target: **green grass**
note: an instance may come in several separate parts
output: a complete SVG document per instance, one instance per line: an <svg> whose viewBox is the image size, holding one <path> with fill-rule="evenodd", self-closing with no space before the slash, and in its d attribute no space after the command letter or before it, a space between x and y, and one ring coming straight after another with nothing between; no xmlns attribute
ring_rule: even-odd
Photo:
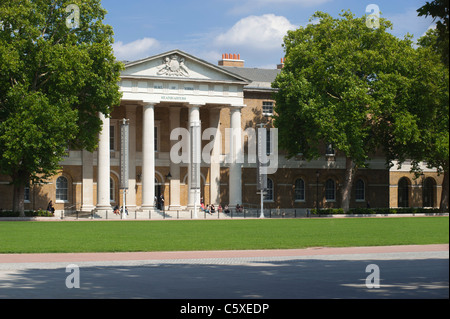
<svg viewBox="0 0 450 319"><path fill-rule="evenodd" d="M401 218L355 218L333 219L264 219L213 221L190 220L186 221L87 221L65 222L0 222L0 253L113 252L154 251L222 250L275 249L290 249L322 246L331 247L398 245L449 243L449 217L403 217Z"/></svg>

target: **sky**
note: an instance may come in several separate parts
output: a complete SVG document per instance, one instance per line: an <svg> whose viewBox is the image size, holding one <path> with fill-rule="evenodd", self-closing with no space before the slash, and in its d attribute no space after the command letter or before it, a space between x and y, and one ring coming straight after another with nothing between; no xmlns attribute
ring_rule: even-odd
<svg viewBox="0 0 450 319"><path fill-rule="evenodd" d="M378 7L382 16L394 24L391 33L402 39L409 32L416 40L435 24L432 18L418 17L416 10L425 4L425 0L262 0L129 0L102 0L102 5L108 12L104 22L112 26L115 32L113 49L118 60L132 61L162 53L175 49L179 49L216 65L224 53L240 54L245 63L245 67L276 68L284 54L282 46L283 38L289 30L294 30L309 23L309 19L315 12L320 11L327 13L334 17L338 17L342 10L349 10L358 17L365 15L367 6L374 3Z"/></svg>

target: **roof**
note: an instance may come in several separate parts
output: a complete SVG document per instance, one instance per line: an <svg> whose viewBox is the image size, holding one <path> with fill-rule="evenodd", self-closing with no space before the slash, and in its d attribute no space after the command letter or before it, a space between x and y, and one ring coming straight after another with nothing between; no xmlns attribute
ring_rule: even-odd
<svg viewBox="0 0 450 319"><path fill-rule="evenodd" d="M219 73L225 74L233 79L234 81L239 82L245 85L251 82L251 80L244 77L238 73L233 72L227 68L223 68L214 64L208 62L178 49L176 49L167 52L152 56L144 58L139 60L126 62L125 65L125 69L127 69L137 65L143 64L152 60L166 57L170 55L175 54L183 56L207 68L214 70Z"/></svg>
<svg viewBox="0 0 450 319"><path fill-rule="evenodd" d="M274 90L271 85L274 81L276 77L281 71L280 69L268 69L250 68L236 67L222 66L220 67L228 71L236 74L251 81L251 83L246 86L245 85L245 89L268 90Z"/></svg>

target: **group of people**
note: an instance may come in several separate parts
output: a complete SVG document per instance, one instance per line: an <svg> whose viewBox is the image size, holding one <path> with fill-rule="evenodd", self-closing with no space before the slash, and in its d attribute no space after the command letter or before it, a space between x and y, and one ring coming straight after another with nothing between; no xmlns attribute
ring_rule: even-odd
<svg viewBox="0 0 450 319"><path fill-rule="evenodd" d="M202 211L206 213L212 214L216 212L216 208L215 208L214 204L208 205L205 206L203 199L202 197L200 200L200 206ZM228 214L230 213L230 209L228 205L221 206L223 205L219 204L217 208L217 212L225 212L223 213ZM243 207L238 204L236 206L236 212L241 212L243 211Z"/></svg>
<svg viewBox="0 0 450 319"><path fill-rule="evenodd" d="M123 211L123 206L121 207L118 206L120 205L116 205L113 209L113 213L116 215L121 215ZM125 214L128 215L128 210L126 206L125 209Z"/></svg>

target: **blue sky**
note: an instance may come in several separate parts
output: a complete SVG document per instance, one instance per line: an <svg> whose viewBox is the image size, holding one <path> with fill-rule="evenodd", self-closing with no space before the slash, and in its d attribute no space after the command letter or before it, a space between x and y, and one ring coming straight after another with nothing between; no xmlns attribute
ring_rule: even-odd
<svg viewBox="0 0 450 319"><path fill-rule="evenodd" d="M416 10L425 4L426 0L372 0L368 1L354 0L191 0L187 1L175 0L103 0L102 5L108 12L105 22L114 28L115 38L114 51L119 60L134 60L161 53L174 49L179 49L215 64L220 60L223 53L241 54L241 59L245 60L245 67L275 68L284 54L281 45L287 30L305 26L314 12L323 11L337 17L342 10L350 9L356 16L366 15L366 7L370 4L377 4L383 17L394 23L393 35L403 38L406 33L413 34L416 39L425 33L429 27L434 25L432 18L418 17Z"/></svg>

